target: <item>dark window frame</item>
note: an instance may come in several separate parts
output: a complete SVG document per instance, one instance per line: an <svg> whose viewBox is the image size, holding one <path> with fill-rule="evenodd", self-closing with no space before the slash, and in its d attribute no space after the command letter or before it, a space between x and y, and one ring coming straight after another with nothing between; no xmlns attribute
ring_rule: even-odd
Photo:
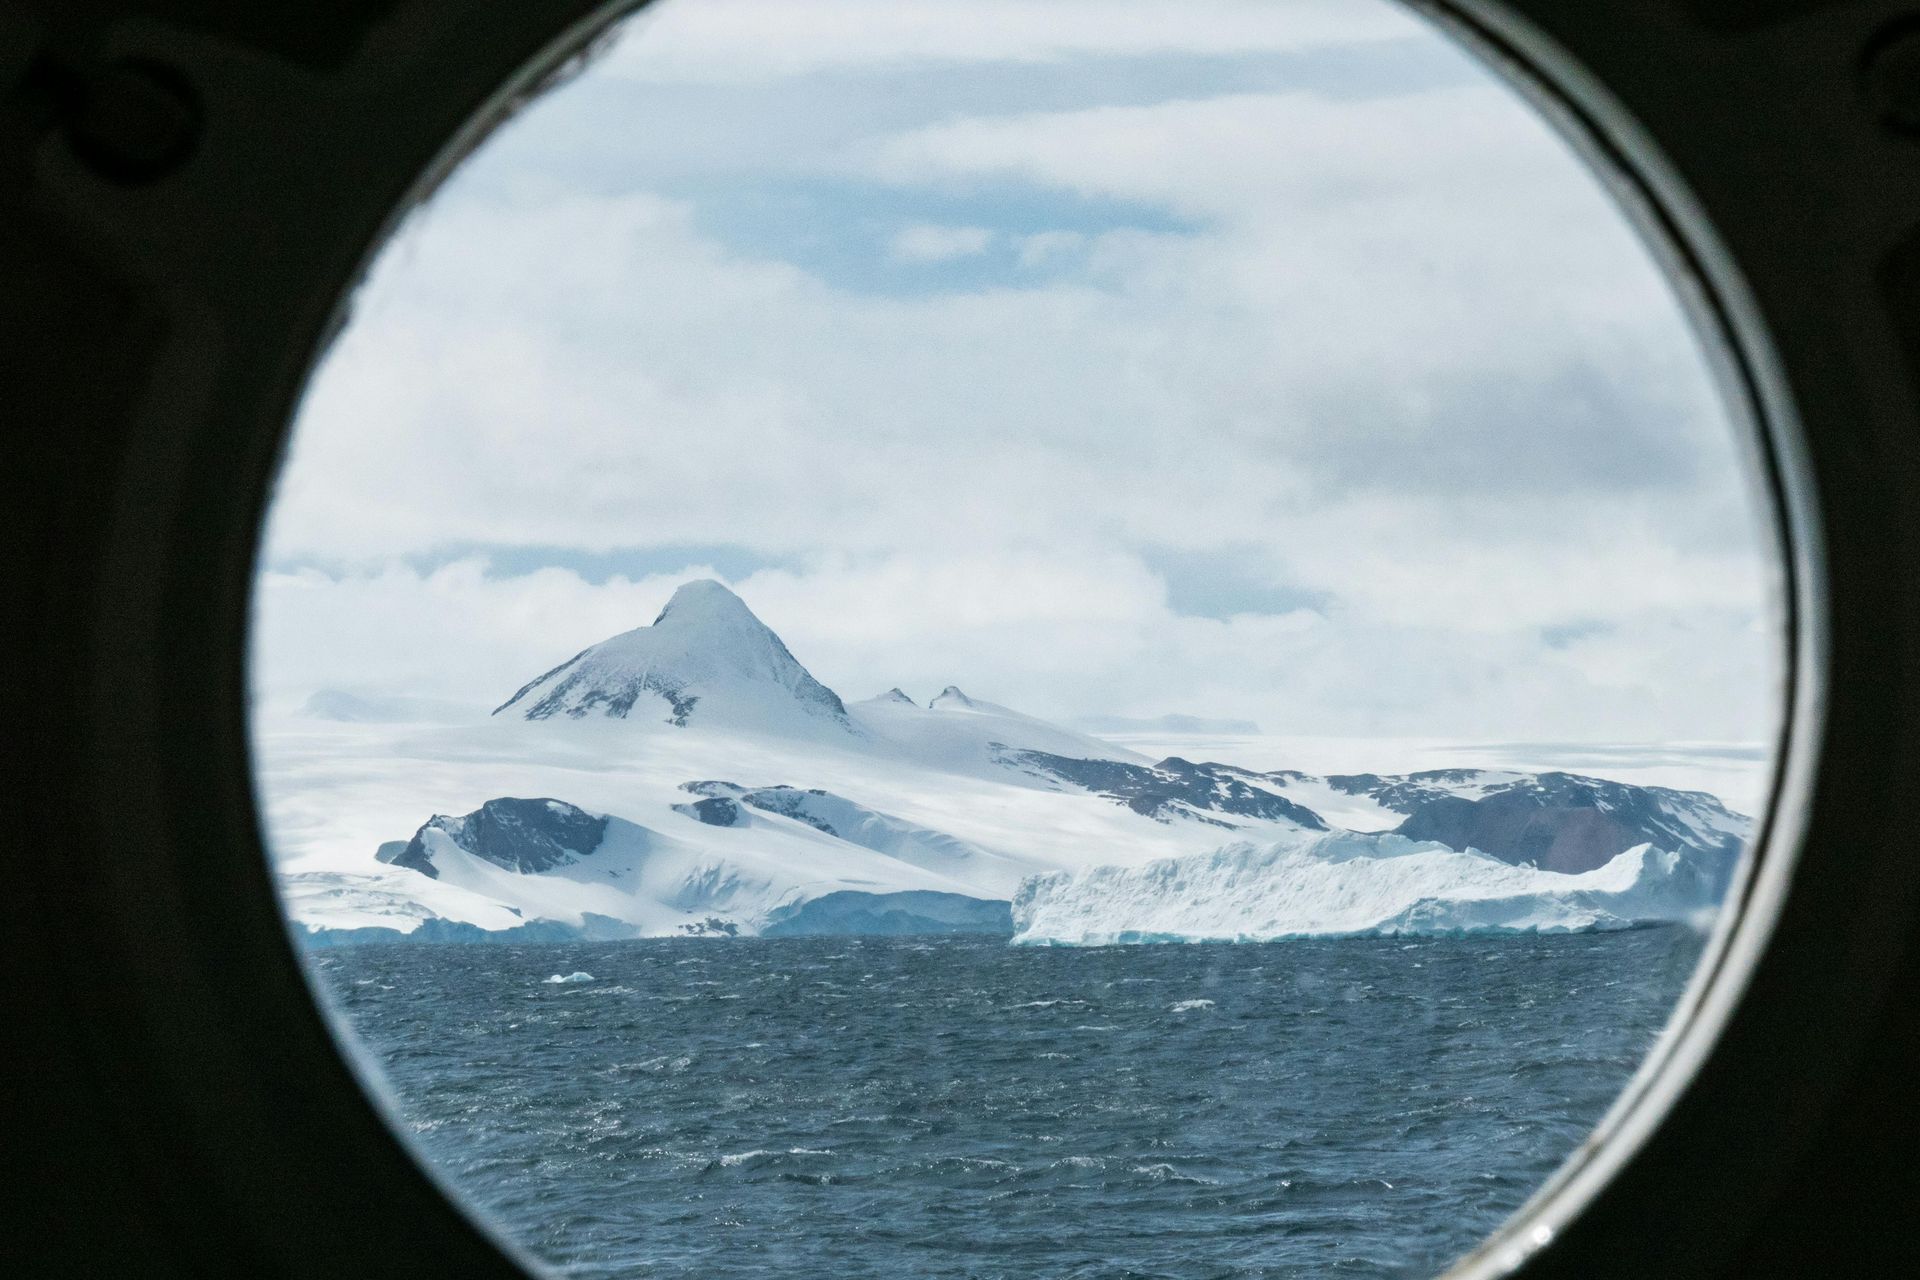
<svg viewBox="0 0 1920 1280"><path fill-rule="evenodd" d="M316 354L343 322L350 288L406 208L625 5L572 0L409 0L349 6L18 0L0 16L0 383L9 414L20 566L8 718L26 761L16 801L17 923L0 933L16 1047L7 1115L16 1170L37 1186L0 1247L12 1273L519 1276L523 1262L455 1203L388 1127L310 996L262 855L250 763L243 669L258 533L290 417ZM1920 1138L1920 864L1907 851L1920 809L1920 151L1880 68L1904 32L1895 4L1693 0L1427 0L1416 5L1489 57L1608 171L1718 348L1732 400L1749 412L1788 567L1792 683L1777 792L1740 903L1678 1026L1602 1130L1518 1220L1462 1266L1467 1275L1798 1276L1833 1265L1836 1246L1869 1267L1913 1268L1920 1246L1903 1226L1920 1199L1912 1148ZM182 144L145 152L83 105L184 87Z"/></svg>

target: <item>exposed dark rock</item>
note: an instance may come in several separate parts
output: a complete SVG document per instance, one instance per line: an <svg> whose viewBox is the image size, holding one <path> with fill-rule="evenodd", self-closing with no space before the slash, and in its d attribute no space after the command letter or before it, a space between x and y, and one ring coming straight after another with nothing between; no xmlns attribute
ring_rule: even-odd
<svg viewBox="0 0 1920 1280"><path fill-rule="evenodd" d="M1469 769L1424 771L1402 776L1384 776L1375 774L1331 775L1325 780L1333 789L1354 795L1370 797L1384 807L1397 812L1406 813L1429 801L1455 797L1454 787L1471 784L1481 775L1481 771Z"/></svg>
<svg viewBox="0 0 1920 1280"><path fill-rule="evenodd" d="M1034 775L1066 783L1110 798L1141 814L1165 822L1184 817L1231 828L1235 825L1209 815L1292 822L1309 830L1327 830L1327 824L1312 810L1269 789L1267 776L1219 763L1196 763L1174 756L1149 766L1113 761L1070 758L1032 750L1016 750L994 743L994 759Z"/></svg>
<svg viewBox="0 0 1920 1280"><path fill-rule="evenodd" d="M747 788L731 782L720 780L697 780L681 784L679 789L700 796L737 798L745 793Z"/></svg>
<svg viewBox="0 0 1920 1280"><path fill-rule="evenodd" d="M505 797L487 801L479 809L461 817L436 815L423 825L400 853L391 859L392 865L410 868L434 879L438 877L424 836L430 830L440 830L467 852L506 869L522 873L539 873L593 853L603 839L608 820L557 800L545 798L526 799Z"/></svg>
<svg viewBox="0 0 1920 1280"><path fill-rule="evenodd" d="M788 786L772 786L747 792L741 798L743 802L755 808L799 821L827 834L836 836L840 834L827 822L803 808L805 796L825 797L830 794L820 789L802 790Z"/></svg>
<svg viewBox="0 0 1920 1280"><path fill-rule="evenodd" d="M1438 798L1422 805L1395 831L1412 839L1437 841L1457 849L1476 849L1515 864L1531 863L1545 870L1576 873L1600 867L1618 853L1641 842L1636 833L1593 808L1547 807L1535 797L1507 792L1477 800L1455 797Z"/></svg>
<svg viewBox="0 0 1920 1280"><path fill-rule="evenodd" d="M721 827L736 827L744 824L745 816L737 802L729 796L711 796L689 803L672 805L673 810L693 817L704 824Z"/></svg>
<svg viewBox="0 0 1920 1280"><path fill-rule="evenodd" d="M745 817L738 806L745 805L802 822L829 835L840 835L830 824L804 809L805 797L827 797L831 794L821 789L802 789L780 785L749 789L738 784L719 780L701 780L681 784L680 789L707 798L692 804L674 806L676 810L689 813L715 825L738 825ZM727 812L719 807L723 804L731 808L733 819L725 821L716 820ZM714 817L701 816L701 810L712 813Z"/></svg>
<svg viewBox="0 0 1920 1280"><path fill-rule="evenodd" d="M1470 784L1476 779L1470 770L1410 775L1404 779L1377 779L1370 793L1382 804L1408 813L1396 833L1415 839L1438 841L1458 849L1473 848L1515 864L1532 863L1546 870L1579 873L1599 867L1621 852L1646 842L1669 851L1692 850L1725 857L1728 867L1745 842L1727 829L1740 821L1715 799L1702 793L1636 786L1553 771L1491 785L1479 796L1459 796L1440 789L1435 783Z"/></svg>
<svg viewBox="0 0 1920 1280"><path fill-rule="evenodd" d="M577 673L557 682L523 712L527 720L544 720L560 712L576 720L598 711L610 717L626 718L643 694L657 694L668 703L667 723L684 728L700 697L687 692L682 684L654 673L613 682L598 674ZM505 710L542 682L578 664L592 650L586 651L525 686L493 713Z"/></svg>

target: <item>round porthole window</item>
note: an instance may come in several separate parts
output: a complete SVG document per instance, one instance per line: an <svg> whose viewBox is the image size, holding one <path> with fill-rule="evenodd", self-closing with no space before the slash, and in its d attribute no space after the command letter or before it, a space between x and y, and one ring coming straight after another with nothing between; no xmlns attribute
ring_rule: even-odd
<svg viewBox="0 0 1920 1280"><path fill-rule="evenodd" d="M1723 943L1774 783L1789 660L1785 566L1747 405L1635 217L1534 107L1445 34L1391 4L664 0L492 132L397 224L313 375L272 504L255 592L253 752L275 873L314 984L414 1151L495 1232L562 1275L1432 1275L1470 1253L1548 1185L1630 1087Z"/></svg>

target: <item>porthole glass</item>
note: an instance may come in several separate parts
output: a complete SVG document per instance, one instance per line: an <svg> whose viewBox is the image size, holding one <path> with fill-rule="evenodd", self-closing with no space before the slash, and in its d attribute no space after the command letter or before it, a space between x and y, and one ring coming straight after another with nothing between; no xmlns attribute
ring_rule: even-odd
<svg viewBox="0 0 1920 1280"><path fill-rule="evenodd" d="M484 140L381 247L299 411L259 562L251 668L258 789L287 916L337 1028L419 1157L498 1234L566 1276L1406 1276L1439 1272L1507 1221L1578 1148L1643 1063L1707 951L1767 796L1782 705L1783 645L1771 518L1704 339L1608 188L1523 98L1423 20L1373 0L665 0Z"/></svg>

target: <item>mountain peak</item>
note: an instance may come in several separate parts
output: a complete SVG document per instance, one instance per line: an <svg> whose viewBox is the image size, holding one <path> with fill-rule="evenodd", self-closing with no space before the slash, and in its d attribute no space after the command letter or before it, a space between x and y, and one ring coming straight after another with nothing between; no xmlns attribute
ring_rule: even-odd
<svg viewBox="0 0 1920 1280"><path fill-rule="evenodd" d="M670 621L675 625L704 625L719 622L750 622L756 626L765 627L742 599L725 585L713 579L697 579L685 583L677 588L652 625L657 627Z"/></svg>
<svg viewBox="0 0 1920 1280"><path fill-rule="evenodd" d="M845 732L852 727L839 696L815 679L739 596L717 581L695 580L679 586L653 623L604 640L524 686L494 714L514 711L528 720L597 716L663 722L682 727L698 723L764 731L811 733L827 724Z"/></svg>
<svg viewBox="0 0 1920 1280"><path fill-rule="evenodd" d="M874 699L877 703L902 704L909 706L918 707L917 703L896 686Z"/></svg>
<svg viewBox="0 0 1920 1280"><path fill-rule="evenodd" d="M943 707L957 709L972 709L976 706L975 702L956 686L950 684L935 698L929 704L930 709L938 709Z"/></svg>

